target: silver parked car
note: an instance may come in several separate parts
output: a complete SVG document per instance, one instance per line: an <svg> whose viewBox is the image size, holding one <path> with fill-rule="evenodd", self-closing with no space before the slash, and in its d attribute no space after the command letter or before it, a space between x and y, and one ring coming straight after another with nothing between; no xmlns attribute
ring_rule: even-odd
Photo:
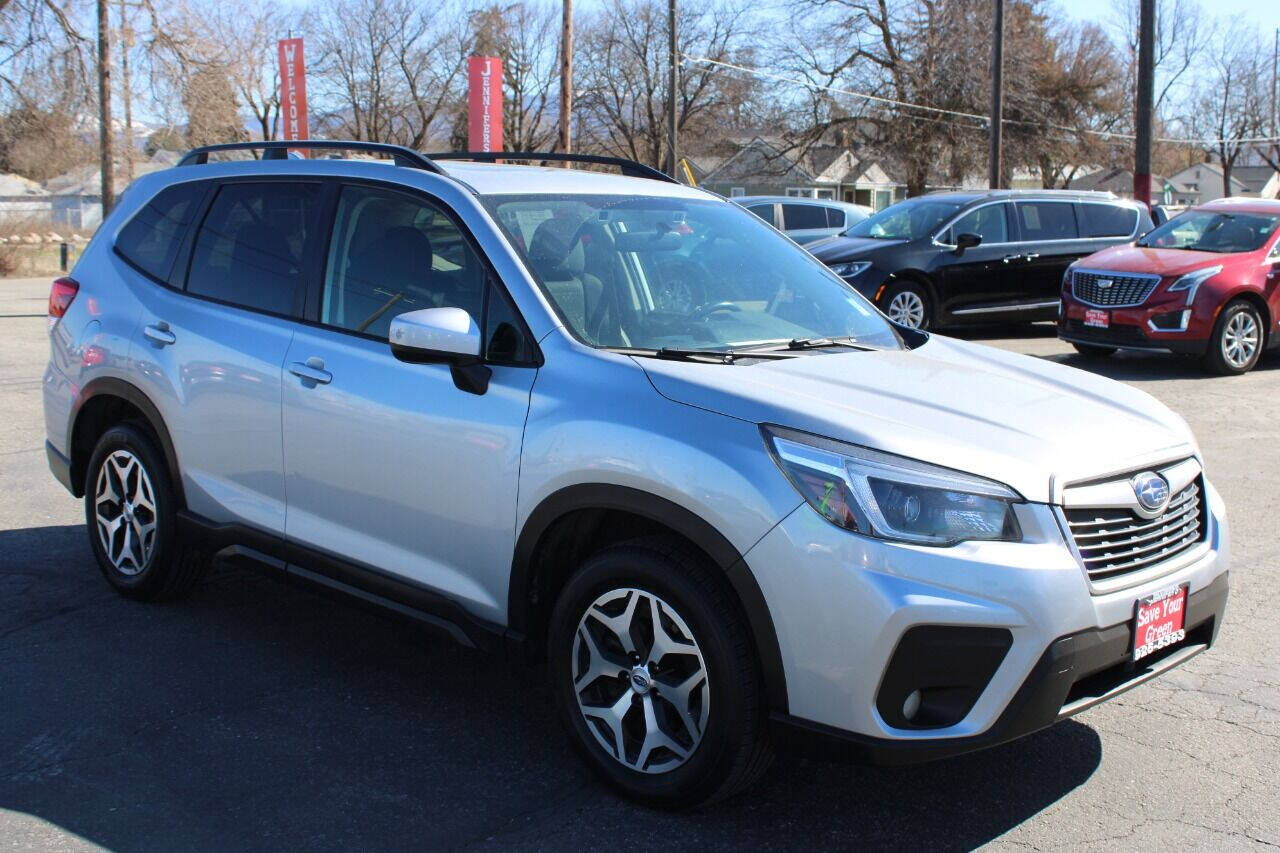
<svg viewBox="0 0 1280 853"><path fill-rule="evenodd" d="M774 226L802 245L822 238L836 236L873 214L874 210L868 207L834 200L784 196L741 196L730 199Z"/></svg>
<svg viewBox="0 0 1280 853"><path fill-rule="evenodd" d="M1227 602L1228 534L1225 512L1185 422L1141 391L1069 367L896 326L826 267L738 206L622 160L624 174L467 162L368 143L288 144L390 154L393 160L286 159L284 144L258 143L263 160L208 162L228 146L192 151L180 166L136 180L49 300L51 355L43 386L49 466L84 506L90 544L104 576L122 595L150 601L189 592L215 557L232 558L387 606L469 645L541 662L575 748L612 785L647 802L680 806L730 794L760 775L779 739L886 764L919 761L991 746L1045 727L1176 666L1214 644Z"/></svg>

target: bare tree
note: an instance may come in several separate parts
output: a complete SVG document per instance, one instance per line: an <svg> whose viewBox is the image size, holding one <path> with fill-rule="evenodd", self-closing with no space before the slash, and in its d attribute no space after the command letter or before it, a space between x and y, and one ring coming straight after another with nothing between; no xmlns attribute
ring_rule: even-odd
<svg viewBox="0 0 1280 853"><path fill-rule="evenodd" d="M331 109L317 117L337 132L355 139L392 142L420 149L429 140L447 137L447 122L461 98L471 38L466 29L455 26L458 19L466 17L467 7L454 0L426 6L409 0L340 0L324 9L316 24L319 55L313 78L317 103L329 102Z"/></svg>
<svg viewBox="0 0 1280 853"><path fill-rule="evenodd" d="M558 84L558 58L560 19L560 8L548 0L518 2L505 6L494 4L482 8L474 14L475 50L478 54L498 56L503 63L504 113L504 138L506 151L539 151L550 147L556 138L555 116L550 113Z"/></svg>
<svg viewBox="0 0 1280 853"><path fill-rule="evenodd" d="M1270 61L1255 33L1245 27L1234 27L1222 33L1213 47L1204 77L1199 86L1187 124L1199 135L1210 141L1209 147L1217 157L1222 172L1224 196L1231 195L1232 170L1236 162L1265 127L1269 106Z"/></svg>
<svg viewBox="0 0 1280 853"><path fill-rule="evenodd" d="M611 0L586 21L576 37L578 137L595 149L648 163L661 168L667 156L668 68L666 9L645 0ZM679 135L692 141L726 131L729 120L753 85L722 73L716 66L689 62L681 72L676 108ZM721 3L697 9L682 7L678 21L678 51L684 56L732 62L749 61L744 53L749 35L749 18L742 7Z"/></svg>

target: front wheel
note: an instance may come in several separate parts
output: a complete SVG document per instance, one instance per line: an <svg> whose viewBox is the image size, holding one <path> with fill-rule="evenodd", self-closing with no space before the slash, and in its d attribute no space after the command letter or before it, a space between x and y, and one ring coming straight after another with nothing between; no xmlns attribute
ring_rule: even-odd
<svg viewBox="0 0 1280 853"><path fill-rule="evenodd" d="M1247 301L1237 301L1229 304L1220 314L1215 325L1204 360L1205 367L1212 372L1224 375L1239 375L1251 370L1260 360L1265 338L1263 321L1256 307Z"/></svg>
<svg viewBox="0 0 1280 853"><path fill-rule="evenodd" d="M685 807L728 796L744 788L766 770L772 754L765 732L765 713L758 671L746 626L725 585L704 562L677 543L661 539L645 539L603 550L587 560L563 589L552 615L548 640L548 662L558 705L575 746L587 763L611 785L631 797L664 807Z"/></svg>
<svg viewBox="0 0 1280 853"><path fill-rule="evenodd" d="M889 288L881 298L881 305L889 319L900 325L922 330L928 329L931 324L932 308L928 291L922 284L912 281L904 281Z"/></svg>

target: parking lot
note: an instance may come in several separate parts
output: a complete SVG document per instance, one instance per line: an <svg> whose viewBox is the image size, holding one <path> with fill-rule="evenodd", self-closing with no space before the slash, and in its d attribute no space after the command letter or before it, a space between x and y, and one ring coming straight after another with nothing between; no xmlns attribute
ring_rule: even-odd
<svg viewBox="0 0 1280 853"><path fill-rule="evenodd" d="M46 356L47 279L0 281L0 694L0 847L35 849L203 850L676 848L685 849L974 848L1092 849L1104 844L1142 849L1248 849L1280 846L1280 797L1273 777L1280 748L1280 549L1275 532L1280 508L1280 352L1242 378L1209 377L1194 363L1140 354L1087 363L1054 337L1052 325L965 332L973 340L1101 372L1149 391L1187 419L1201 442L1209 474L1227 502L1233 527L1232 599L1218 646L1173 673L1037 735L985 752L907 769L880 770L781 757L763 781L744 796L691 814L653 812L622 801L598 786L569 750L538 672L453 646L388 618L253 574L219 570L187 602L159 605L134 604L113 594L95 566L84 534L82 508L46 471L39 381Z"/></svg>

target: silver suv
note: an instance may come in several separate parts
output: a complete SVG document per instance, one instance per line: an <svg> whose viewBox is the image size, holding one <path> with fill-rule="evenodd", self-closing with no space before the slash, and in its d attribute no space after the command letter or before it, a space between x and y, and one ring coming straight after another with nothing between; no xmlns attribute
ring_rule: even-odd
<svg viewBox="0 0 1280 853"><path fill-rule="evenodd" d="M49 301L51 359L43 383L50 467L84 504L91 546L105 577L121 594L150 601L190 591L214 557L250 563L393 608L472 646L541 662L576 749L612 785L647 802L682 806L733 793L762 773L779 739L879 763L904 763L975 750L1038 730L1178 665L1215 642L1227 599L1228 535L1225 514L1186 423L1142 392L1071 368L896 326L819 262L741 207L624 161L623 173L471 162L364 143L329 143L364 159L295 159L280 144L257 144L263 159L210 162L246 146L194 150L180 166L136 180Z"/></svg>

